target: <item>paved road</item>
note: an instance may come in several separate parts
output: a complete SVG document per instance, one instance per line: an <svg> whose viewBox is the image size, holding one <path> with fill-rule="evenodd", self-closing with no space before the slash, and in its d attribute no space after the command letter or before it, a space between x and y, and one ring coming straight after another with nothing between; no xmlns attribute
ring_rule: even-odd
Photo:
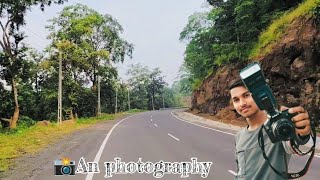
<svg viewBox="0 0 320 180"><path fill-rule="evenodd" d="M206 128L184 122L174 117L170 110L164 110L162 111L154 111L143 113L121 120L99 124L87 130L79 132L66 138L65 142L61 144L57 144L55 148L46 151L38 156L46 161L39 161L39 166L32 171L25 174L22 179L42 179L46 180L53 179L81 179L92 180L105 179L106 169L103 162L115 163L115 158L119 157L123 163L136 162L154 164L164 162L178 162L174 165L176 171L180 162L186 162L187 166L191 164L193 157L197 158L197 162L212 162L207 179L233 179L236 168L234 158L234 131L229 130ZM77 166L80 158L84 157L86 162L94 161L98 162L100 173L92 174L76 174L76 176L53 176L53 160L63 156L75 160ZM132 174L115 174L109 179L122 180L144 180L153 179L156 174L140 173L137 172ZM312 180L319 179L320 175L319 169L320 165L320 158L315 157L307 175L300 179ZM290 166L290 170L298 171L305 165L305 158L298 158L294 156L291 161ZM162 179L169 180L180 179L182 172L177 171L176 174L163 174ZM194 174L190 174L186 179L203 179L200 174L206 174L198 171ZM5 179L18 179L16 175L10 177ZM57 154L59 148L61 148L61 152ZM157 175L162 175L159 170ZM199 164L199 167L206 167Z"/></svg>

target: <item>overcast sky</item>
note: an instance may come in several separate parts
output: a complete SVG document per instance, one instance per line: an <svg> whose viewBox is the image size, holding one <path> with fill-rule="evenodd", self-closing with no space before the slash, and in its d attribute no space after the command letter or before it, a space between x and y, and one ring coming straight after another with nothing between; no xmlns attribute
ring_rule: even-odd
<svg viewBox="0 0 320 180"><path fill-rule="evenodd" d="M31 12L28 12L26 22L27 24L24 29L28 37L25 41L37 50L42 50L49 42L46 38L48 31L43 27L48 24L47 20L55 16L62 10L64 6L70 5L78 3L84 4L96 10L102 14L109 14L117 20L122 26L124 30L122 37L130 43L134 43L133 59L126 58L124 63L117 65L120 76L124 81L127 79L126 72L129 64L138 63L148 66L150 70L159 67L166 77L165 81L171 84L176 80L178 74L179 68L183 62L184 53L186 44L179 41L179 35L187 23L189 16L196 12L206 11L208 7L205 0L71 0L63 5L54 5L46 8L44 12L40 11L38 7L32 8Z"/></svg>

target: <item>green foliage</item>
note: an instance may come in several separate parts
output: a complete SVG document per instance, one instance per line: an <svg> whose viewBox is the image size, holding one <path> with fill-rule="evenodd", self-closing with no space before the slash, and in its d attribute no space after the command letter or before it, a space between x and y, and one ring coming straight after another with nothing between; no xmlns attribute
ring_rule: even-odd
<svg viewBox="0 0 320 180"><path fill-rule="evenodd" d="M125 41L120 36L123 30L120 24L114 18L107 14L103 15L84 5L79 4L72 6L67 6L60 12L58 17L51 19L50 23L47 27L51 32L49 36L53 41L50 47L50 51L54 48L58 50L62 55L63 79L63 109L67 109L71 108L75 114L80 117L89 117L97 114L97 80L99 75L101 83L101 105L102 111L110 113L114 112L115 92L115 85L118 75L116 69L110 65L110 61L117 62L123 62L125 55L130 57L133 49L132 45ZM56 97L56 93L48 93L53 89L57 89L56 84L51 82L57 82L58 70L58 53L53 53L51 57L41 63L41 67L46 75L43 85L43 90L47 91L43 96L47 102L56 103L56 99L51 99L51 97ZM55 113L47 113L51 116L55 116ZM119 111L126 110L120 106ZM120 93L118 97L122 97L124 93ZM91 84L92 88L86 88Z"/></svg>
<svg viewBox="0 0 320 180"><path fill-rule="evenodd" d="M5 118L9 118L11 116L11 112L12 112L14 108L13 103L14 105L13 100L11 96L11 92L5 89L2 83L0 81L0 97L1 101L0 106L0 119L1 117Z"/></svg>
<svg viewBox="0 0 320 180"><path fill-rule="evenodd" d="M192 89L194 89L194 90L199 88L202 83L202 80L200 79L195 79L193 84L192 85Z"/></svg>
<svg viewBox="0 0 320 180"><path fill-rule="evenodd" d="M134 113L145 112L143 110L139 109L129 109L131 110L125 112L130 113Z"/></svg>
<svg viewBox="0 0 320 180"><path fill-rule="evenodd" d="M177 88L175 85L174 83L171 88L167 87L164 90L165 98L164 96L165 108L174 107L183 107L182 99L183 95L179 92L178 86Z"/></svg>
<svg viewBox="0 0 320 180"><path fill-rule="evenodd" d="M102 121L111 120L122 117L125 115L131 114L133 113L120 113L116 115L114 114L103 114L99 117L87 118L82 118L77 121L75 125L63 125L59 127L56 123L52 123L51 125L47 126L34 126L21 128L21 127L12 130L8 129L0 129L0 146L1 144L0 153L0 172L7 171L13 164L14 159L23 155L26 153L34 153L38 152L46 146L55 142L66 135L71 133L77 130ZM31 122L30 118L22 117L21 122L26 122L24 121Z"/></svg>
<svg viewBox="0 0 320 180"><path fill-rule="evenodd" d="M60 12L58 16L52 19L47 27L51 33L48 37L53 40L51 45L46 50L49 55L45 57L40 53L23 46L16 47L16 41L9 45L17 56L12 60L9 51L0 51L0 79L4 79L10 87L13 77L18 84L17 89L19 90L18 97L20 112L22 115L19 120L18 129L30 126L35 122L30 119L39 120L56 120L57 116L58 63L61 54L63 78L62 84L63 114L64 116L67 109L71 109L76 117L91 117L96 115L97 103L97 77L100 76L101 84L101 105L103 112L113 113L115 109L115 94L118 93L118 112L127 110L127 93L126 88L122 86L118 87L115 85L118 81L118 74L116 68L111 66L110 62L122 62L126 56L132 56L133 45L121 38L121 34L123 30L121 26L114 18L107 14L103 15L92 9L80 4L73 6L67 6ZM19 1L15 2L11 1L1 3L1 11L0 15L1 21L10 16L9 9L24 6L21 10L19 15L23 15L29 6L42 3L43 7L50 2L55 3L61 3L64 1L46 1ZM10 118L14 109L14 101L12 92L6 88L0 82L0 96L1 100L0 109L0 118ZM16 27L24 23L14 21L15 31L6 31L11 35L16 37L9 39L11 40L17 37L18 30ZM21 42L23 36L19 36Z"/></svg>
<svg viewBox="0 0 320 180"><path fill-rule="evenodd" d="M36 121L32 119L27 116L23 116L23 115L19 117L18 126L19 130L21 127L22 129L30 127L36 124Z"/></svg>
<svg viewBox="0 0 320 180"><path fill-rule="evenodd" d="M19 105L17 85L22 82L28 81L30 78L29 69L31 68L32 64L31 64L25 60L25 55L28 48L23 44L21 45L22 40L25 38L25 34L20 30L20 26L26 25L25 17L27 10L36 5L40 5L41 10L44 10L45 5L50 7L51 3L62 4L66 0L23 0L19 1L5 0L0 2L0 22L1 28L0 33L2 37L0 39L0 46L2 49L0 52L0 79L5 80L8 85L11 85L14 96L12 96L13 101L15 108L14 112L18 116L13 116L12 121L10 122L15 122L18 120L19 112ZM16 127L14 123L12 127Z"/></svg>
<svg viewBox="0 0 320 180"><path fill-rule="evenodd" d="M287 1L283 0L276 1L270 0L242 0L244 1L230 0L226 1L220 0L207 0L213 7L209 13L195 13L189 17L189 22L180 34L180 40L186 40L188 43L185 53L184 65L188 73L188 77L184 77L184 83L189 82L189 85L194 89L200 86L202 80L212 73L220 66L247 60L248 59L252 49L258 40L260 34L270 23L273 19L278 17L286 11L297 6L302 1L300 0Z"/></svg>
<svg viewBox="0 0 320 180"><path fill-rule="evenodd" d="M177 106L181 107L181 102L179 90L177 86L169 87L167 83L165 83L163 74L158 67L150 71L148 67L141 64L132 64L128 70L127 75L130 77L127 84L125 86L129 92L130 98L130 107L133 108L145 110L152 110L154 105L154 110L166 107L177 107ZM152 99L153 101L153 107L152 104Z"/></svg>
<svg viewBox="0 0 320 180"><path fill-rule="evenodd" d="M250 55L251 58L259 55L263 55L267 53L272 49L272 45L274 44L281 38L289 24L296 18L314 12L314 10L320 6L320 1L318 0L307 0L302 3L296 8L287 12L279 18L273 21L266 31L265 31L260 35L258 43L255 46L252 50L252 51Z"/></svg>
<svg viewBox="0 0 320 180"><path fill-rule="evenodd" d="M316 7L311 11L312 13L316 18L316 20L319 26L320 20L320 5Z"/></svg>

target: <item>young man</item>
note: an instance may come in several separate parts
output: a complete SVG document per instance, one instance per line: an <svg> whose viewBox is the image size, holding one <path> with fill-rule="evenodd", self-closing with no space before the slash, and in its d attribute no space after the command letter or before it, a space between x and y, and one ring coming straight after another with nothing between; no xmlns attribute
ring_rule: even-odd
<svg viewBox="0 0 320 180"><path fill-rule="evenodd" d="M258 142L258 134L261 126L269 120L266 111L261 111L258 107L250 93L241 80L237 80L232 82L229 88L233 104L236 111L242 116L246 118L248 125L247 127L242 129L235 137L236 143L236 159L238 171L235 179L244 179L273 180L284 179L275 173L264 158ZM273 144L264 130L263 131L263 136L266 154L269 159L269 161L274 168L280 172L288 172L288 166L289 160L294 151L291 146L290 141L281 141ZM289 113L299 113L291 119L295 125L297 134L304 137L308 136L308 141L311 130L310 123L308 114L303 107L294 107L289 109ZM280 109L284 111L284 108Z"/></svg>

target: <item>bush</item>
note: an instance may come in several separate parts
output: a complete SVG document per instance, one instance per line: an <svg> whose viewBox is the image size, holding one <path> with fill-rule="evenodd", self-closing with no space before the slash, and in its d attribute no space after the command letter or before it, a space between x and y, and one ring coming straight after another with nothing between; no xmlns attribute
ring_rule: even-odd
<svg viewBox="0 0 320 180"><path fill-rule="evenodd" d="M20 116L18 122L18 128L25 128L30 127L36 124L36 121L32 119L27 116Z"/></svg>
<svg viewBox="0 0 320 180"><path fill-rule="evenodd" d="M132 109L126 112L131 113L143 112L143 110L137 109Z"/></svg>

